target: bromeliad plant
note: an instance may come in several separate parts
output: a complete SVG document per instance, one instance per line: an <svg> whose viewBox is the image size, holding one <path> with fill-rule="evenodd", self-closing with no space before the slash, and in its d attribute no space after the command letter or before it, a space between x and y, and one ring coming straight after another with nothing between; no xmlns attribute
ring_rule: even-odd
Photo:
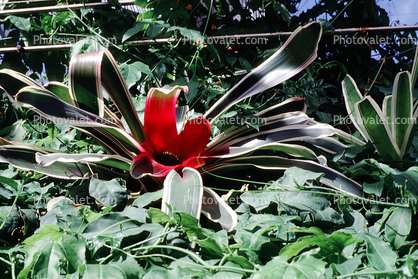
<svg viewBox="0 0 418 279"><path fill-rule="evenodd" d="M140 183L144 191L154 189L151 184L156 182L160 188L164 182L163 208L167 208L165 202L190 212L198 217L201 211L227 229L232 229L236 222L236 213L211 189L197 190L196 186L202 187L203 183L214 175L219 176L238 172L250 175L262 174L266 182L277 177L277 172L295 166L324 174L320 181L331 187L353 195L361 195L360 185L327 166L323 156L319 156L311 149L298 143L304 141L306 145L330 152L346 147L331 135L335 135L358 144L363 143L328 125L315 122L304 113L306 109L303 99L293 98L255 114L262 120L258 130L247 125L232 127L210 141L211 127L228 108L240 101L280 83L300 72L316 58L317 47L322 31L320 24L315 22L299 28L274 55L256 68L215 103L205 115L185 121L187 106L176 106L181 91L187 93L188 87L151 88L147 94L143 125L140 121L126 84L116 62L108 50L77 55L71 59L68 85L52 82L44 87L22 74L9 70L0 70L0 85L12 101L21 106L31 109L47 119L72 126L94 137L108 154L70 154L26 144L11 142L1 139L0 152L0 162L9 163L17 168L34 170L47 175L64 179L80 179L94 175L105 181L118 176L126 179L135 178L134 183ZM110 96L117 110L117 115L104 105L103 91ZM126 122L127 126L122 123L121 118ZM186 200L192 202L185 205Z"/></svg>
<svg viewBox="0 0 418 279"><path fill-rule="evenodd" d="M377 151L385 162L396 162L401 161L411 145L417 129L418 106L418 102L413 100L413 91L417 77L418 51L417 47L412 70L412 74L408 71L403 71L398 73L395 78L392 95L384 97L382 110L378 105L370 96L363 96L360 92L355 82L351 76L347 75L342 83L343 93L348 114L352 122L364 139L373 143Z"/></svg>

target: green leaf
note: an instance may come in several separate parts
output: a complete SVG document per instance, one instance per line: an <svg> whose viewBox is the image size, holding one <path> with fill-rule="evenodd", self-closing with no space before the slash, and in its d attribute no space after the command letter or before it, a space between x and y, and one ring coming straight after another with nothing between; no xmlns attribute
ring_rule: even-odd
<svg viewBox="0 0 418 279"><path fill-rule="evenodd" d="M71 105L63 101L53 94L45 89L31 86L21 89L16 96L16 101L23 107L31 108L45 118L61 124L71 125L81 130L89 133L95 137L101 145L111 153L116 153L124 155L131 158L142 150L138 142L123 128L119 122L111 121L107 120L92 113ZM137 125L141 124L137 121Z"/></svg>
<svg viewBox="0 0 418 279"><path fill-rule="evenodd" d="M128 39L140 32L143 28L146 23L144 22L139 22L137 25L131 28L125 32L122 38L122 43L123 43Z"/></svg>
<svg viewBox="0 0 418 279"><path fill-rule="evenodd" d="M21 145L16 145L0 146L0 163L8 163L17 168L27 170L31 170L54 177L62 179L81 179L90 174L91 176L91 170L99 175L100 178L104 179L118 177L127 177L123 173L112 170L108 168L91 163L90 164L79 162L61 162L57 161L47 167L38 164L37 157L39 153L46 156L47 152L43 149L39 148L34 145L29 145L23 144Z"/></svg>
<svg viewBox="0 0 418 279"><path fill-rule="evenodd" d="M391 100L391 114L392 128L391 130L395 141L400 151L400 158L401 160L406 151L406 144L408 141L410 136L415 136L407 133L409 125L413 125L412 118L413 100L411 84L411 77L409 71L405 71L397 74L394 83L393 92Z"/></svg>
<svg viewBox="0 0 418 279"><path fill-rule="evenodd" d="M168 203L177 210L186 212L199 219L200 217L202 207L203 187L202 179L198 171L187 167L182 170L182 177L174 169L168 173L164 181L163 195L162 200L162 205L161 207L162 211L172 217L172 214L167 206Z"/></svg>
<svg viewBox="0 0 418 279"><path fill-rule="evenodd" d="M25 122L25 120L20 119L11 125L4 128L0 130L0 136L5 137L3 138L10 141L14 141L21 142L27 137L28 132L24 126Z"/></svg>
<svg viewBox="0 0 418 279"><path fill-rule="evenodd" d="M415 195L418 196L418 167L414 166L412 167L411 167L407 170L403 172L395 174L392 174L394 181L398 184L410 191Z"/></svg>
<svg viewBox="0 0 418 279"><path fill-rule="evenodd" d="M70 92L68 86L58 82L50 82L44 87L48 90L53 93L57 96L62 100L69 104L74 105L74 103L71 97Z"/></svg>
<svg viewBox="0 0 418 279"><path fill-rule="evenodd" d="M137 198L135 200L132 205L138 207L138 208L142 208L148 205L152 202L153 202L157 201L161 199L163 195L163 190L159 190L155 192L149 192L142 194Z"/></svg>
<svg viewBox="0 0 418 279"><path fill-rule="evenodd" d="M242 214L239 218L238 226L235 228L236 232L234 236L235 241L240 245L241 249L264 252L262 251L263 245L270 242L279 240L288 241L294 238L295 234L296 233L289 231L296 226L292 221L300 221L300 218L296 216L288 216L286 215L280 216L269 214L255 214L246 219Z"/></svg>
<svg viewBox="0 0 418 279"><path fill-rule="evenodd" d="M21 30L28 32L29 32L31 27L30 18L25 18L11 15L6 18L9 19L11 23L15 25L15 26Z"/></svg>
<svg viewBox="0 0 418 279"><path fill-rule="evenodd" d="M188 84L189 90L189 92L188 93L184 95L186 99L186 100L189 104L191 100L197 95L199 86L199 80L197 76L195 75L193 75L193 76L190 80Z"/></svg>
<svg viewBox="0 0 418 279"><path fill-rule="evenodd" d="M139 61L130 64L124 63L120 65L121 71L123 76L126 81L128 88L130 88L137 83L140 79L142 75L141 73L145 73L147 75L151 78L154 78L154 76L148 65Z"/></svg>
<svg viewBox="0 0 418 279"><path fill-rule="evenodd" d="M153 208L152 207L147 210L147 214L150 220L150 222L155 223L165 223L169 221L170 221L170 217L165 213L159 209Z"/></svg>
<svg viewBox="0 0 418 279"><path fill-rule="evenodd" d="M411 226L412 212L410 208L396 208L391 214L387 220L385 224L385 233L387 238L396 251L403 245L407 243L406 240L411 230Z"/></svg>
<svg viewBox="0 0 418 279"><path fill-rule="evenodd" d="M389 245L380 238L372 235L366 232L359 234L352 234L354 237L362 239L366 242L367 247L366 254L367 252L367 257L370 263L377 269L382 271L387 270L389 271L395 269L395 264L398 257L397 253L391 249Z"/></svg>
<svg viewBox="0 0 418 279"><path fill-rule="evenodd" d="M205 41L205 36L203 35L197 30L190 29L178 26L172 26L166 30L168 31L166 32L174 31L172 30L176 30L180 31L181 35L184 37L183 40L186 40L182 43L184 44L188 43L193 42L197 43L199 41L202 43L206 42Z"/></svg>
<svg viewBox="0 0 418 279"><path fill-rule="evenodd" d="M318 246L321 250L317 253L322 259L326 259L327 263L333 263L340 264L346 260L343 254L344 248L354 243L362 242L362 240L357 239L346 233L337 231L335 231L329 236L327 236L321 232L316 232L311 236L305 236L301 237L294 243L287 244L280 252L280 256L286 256L290 259L298 255L299 253L308 248L312 248ZM292 229L293 232L297 232L299 229ZM309 233L311 230L303 231Z"/></svg>
<svg viewBox="0 0 418 279"><path fill-rule="evenodd" d="M167 23L161 20L156 20L158 21L150 21L148 27L146 31L147 34L150 38L154 38L160 34L162 30L162 28L167 28L171 26Z"/></svg>
<svg viewBox="0 0 418 279"><path fill-rule="evenodd" d="M285 172L285 173L282 178L280 178L277 182L272 185L277 186L294 186L294 185L298 186L302 186L307 182L317 180L315 181L319 181L322 176L325 174L321 173L317 173L295 167L289 167Z"/></svg>
<svg viewBox="0 0 418 279"><path fill-rule="evenodd" d="M29 237L23 241L23 245L28 246L32 246L38 241L44 238L50 238L51 241L58 242L61 238L63 236L64 232L61 228L56 225L49 224L45 224L33 235Z"/></svg>
<svg viewBox="0 0 418 279"><path fill-rule="evenodd" d="M418 74L418 45L415 51L415 54L414 58L413 65L411 73L411 88L414 89L415 87L416 81Z"/></svg>
<svg viewBox="0 0 418 279"><path fill-rule="evenodd" d="M24 235L27 236L32 234L39 226L39 219L37 215L37 211L34 209L26 209L20 208L21 219L22 218L24 222Z"/></svg>
<svg viewBox="0 0 418 279"><path fill-rule="evenodd" d="M326 262L322 261L311 256L303 257L298 262L287 263L286 257L278 256L269 261L266 265L262 266L257 272L252 274L251 279L285 279L289 278L308 279L325 279L325 266Z"/></svg>
<svg viewBox="0 0 418 279"><path fill-rule="evenodd" d="M97 154L93 153L70 154L66 153L52 153L48 154L36 153L35 156L37 163L43 166L47 167L57 162L66 163L85 163L85 162L98 164L100 165L117 168L122 170L129 171L130 167L132 161L128 159L118 155Z"/></svg>
<svg viewBox="0 0 418 279"><path fill-rule="evenodd" d="M363 100L355 104L355 113L357 117L362 120L359 124L364 130L367 134L371 141L374 145L379 153L385 161L396 161L401 159L400 151L396 144L385 118L382 112L379 107L376 103L370 96L366 96Z"/></svg>
<svg viewBox="0 0 418 279"><path fill-rule="evenodd" d="M66 258L68 262L67 269L66 271L68 274L76 272L80 266L86 262L86 243L83 239L79 239L75 236L71 235L66 235L66 234L61 237L59 243L65 253Z"/></svg>
<svg viewBox="0 0 418 279"><path fill-rule="evenodd" d="M89 107L100 116L105 112L102 111L103 103L103 99L102 92L104 88L108 94L112 99L118 109L128 125L131 133L140 144L145 140L143 129L135 109L132 98L122 74L120 71L116 61L108 50L103 50L97 52L78 54L71 59L69 72L69 82L72 94L76 104L81 104L77 101L80 98L86 101L84 105Z"/></svg>
<svg viewBox="0 0 418 279"><path fill-rule="evenodd" d="M129 194L126 188L125 182L122 180L116 178L109 181L105 181L97 179L93 177L90 181L89 188L89 194L102 204L108 207L111 206L116 210L120 210L124 208L128 199Z"/></svg>
<svg viewBox="0 0 418 279"><path fill-rule="evenodd" d="M36 241L33 246L26 246L24 250L26 254L25 262L25 266L30 269L35 278L39 276L42 278L59 278L61 272L72 273L78 270L79 266L85 263L85 250L86 244L84 240L80 240L71 235L63 235L59 242L52 241L45 239ZM29 273L27 269L19 274L18 278L23 278L23 275Z"/></svg>
<svg viewBox="0 0 418 279"><path fill-rule="evenodd" d="M91 222L86 226L81 234L84 238L89 239L93 239L99 237L124 238L124 237L138 234L144 230L145 226L141 230L141 223L136 220L127 217L119 213L111 212L96 219ZM154 225L152 224L145 224L148 225Z"/></svg>
<svg viewBox="0 0 418 279"><path fill-rule="evenodd" d="M363 191L367 193L376 195L376 196L380 197L382 193L384 185L384 179L382 179L377 182L373 183L369 183L365 182L363 184Z"/></svg>
<svg viewBox="0 0 418 279"><path fill-rule="evenodd" d="M291 18L285 6L282 4L278 2L275 2L273 7L276 11L280 11L280 14L285 22L290 26L291 20Z"/></svg>
<svg viewBox="0 0 418 279"><path fill-rule="evenodd" d="M318 22L314 22L296 29L291 36L279 50L268 59L250 73L231 89L206 112L205 118L213 121L229 108L235 104L242 100L274 86L292 77L301 71L315 60L318 43L322 33L322 28ZM293 54L298 53L298 55Z"/></svg>
<svg viewBox="0 0 418 279"><path fill-rule="evenodd" d="M115 262L111 262L104 265L102 264L86 264L83 268L83 272L79 272L83 274L83 278L96 278L109 279L120 278L133 279L142 278L145 273L142 267L137 265L133 265L126 263Z"/></svg>
<svg viewBox="0 0 418 279"><path fill-rule="evenodd" d="M356 83L353 78L349 75L347 75L342 82L342 90L345 102L346 109L349 117L356 128L360 133L365 140L370 140L367 133L359 123L362 119L355 113L355 109L356 103L360 102L363 98L363 97L358 88Z"/></svg>
<svg viewBox="0 0 418 279"><path fill-rule="evenodd" d="M4 216L4 220L2 217L0 228L1 228L0 232L0 236L5 237L3 236L7 236L9 237L13 231L13 230L19 226L20 218L19 210L18 210L17 206L2 206L1 208L0 206L0 211L3 213L0 215Z"/></svg>
<svg viewBox="0 0 418 279"><path fill-rule="evenodd" d="M332 264L338 271L341 275L345 275L354 273L354 272L358 267L361 263L361 261L362 255L357 255L347 260L340 264Z"/></svg>
<svg viewBox="0 0 418 279"><path fill-rule="evenodd" d="M16 190L18 189L18 185L19 185L15 180L7 177L0 176L0 183L4 183L10 186L14 189Z"/></svg>

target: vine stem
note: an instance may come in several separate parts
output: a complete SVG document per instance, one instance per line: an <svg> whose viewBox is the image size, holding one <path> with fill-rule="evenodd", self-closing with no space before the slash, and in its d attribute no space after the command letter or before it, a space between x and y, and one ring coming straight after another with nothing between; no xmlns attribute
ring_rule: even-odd
<svg viewBox="0 0 418 279"><path fill-rule="evenodd" d="M10 216L15 206L20 195L24 185L24 181L22 181L22 183L18 192L11 207L11 209L10 209L8 214L0 227L0 231L2 230L6 223L6 222Z"/></svg>

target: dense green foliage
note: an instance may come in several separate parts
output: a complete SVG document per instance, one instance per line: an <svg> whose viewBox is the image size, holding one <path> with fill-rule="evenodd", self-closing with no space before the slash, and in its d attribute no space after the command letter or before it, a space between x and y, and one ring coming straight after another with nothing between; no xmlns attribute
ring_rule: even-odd
<svg viewBox="0 0 418 279"><path fill-rule="evenodd" d="M319 182L324 174L293 168L278 173L275 179L267 183L259 181L257 175L238 182L229 175L213 178L220 194L227 194L231 188L243 188L228 195L228 202L239 215L238 225L229 233L203 216L200 221L187 213L174 211L173 218L160 211L162 191L136 194L128 179L63 181L34 172L20 170L5 164L0 165L0 236L3 246L0 250L0 273L6 278L149 278L333 278L415 278L418 273L417 227L418 169L415 165L418 157L418 142L415 136L401 164L385 164L371 143L360 147L354 145L331 155L315 149L315 153L327 155L328 165L363 185L364 197L353 197L325 187ZM35 38L59 38L71 41L75 33L79 36L71 50L5 53L0 67L28 74L42 84L53 80L67 82L70 58L79 53L108 48L117 60L131 93L139 116L143 117L146 93L151 86L189 85L190 90L181 101L196 112L203 113L247 72L274 52L286 37L270 38L267 44L206 44L205 36L268 32L291 31L324 13L328 13L329 21L324 21L324 28L339 28L389 25L388 14L372 0L352 1L319 1L312 9L295 16L300 1L259 0L242 7L238 0L226 1L137 1L137 5L151 10L138 14L129 10L101 9L9 16L4 21L3 35L12 38L5 41L7 46L36 45ZM361 91L367 93L379 103L391 92L391 85L400 69L411 71L415 47L407 44L365 45L334 44L331 35L324 35L318 50L319 58L307 70L281 85L265 91L234 106L227 116L236 116L244 120L261 110L294 96L305 97L308 107L308 114L321 122L329 123L346 116L341 84L347 72L356 80ZM6 97L0 101L0 137L10 141L24 142L69 153L104 153L103 148L92 138L65 125L41 122L33 111L15 106ZM128 41L171 37L176 38L189 37L191 42L181 43L134 45ZM353 125L334 124L360 138ZM389 41L415 35L405 32L401 34L389 33ZM47 203L57 196L67 196L59 201L47 212ZM226 130L227 126L215 126L213 134ZM106 104L112 109L113 103L105 97ZM383 61L372 57L376 52ZM347 36L368 36L361 33ZM261 11L260 16L250 11ZM357 11L365 11L360 17Z"/></svg>

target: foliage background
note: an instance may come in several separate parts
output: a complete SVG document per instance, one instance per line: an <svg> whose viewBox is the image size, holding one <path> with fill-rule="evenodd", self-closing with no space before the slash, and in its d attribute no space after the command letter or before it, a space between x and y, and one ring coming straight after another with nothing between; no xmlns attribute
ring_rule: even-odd
<svg viewBox="0 0 418 279"><path fill-rule="evenodd" d="M394 278L411 277L415 275L418 255L415 248L417 236L416 202L418 174L414 166L416 162L416 139L403 170L382 164L370 145L361 150L351 149L345 153L345 161L337 163L337 158L329 158L329 164L363 184L366 197L373 200L384 198L375 203L360 201L351 203L335 192L330 196L304 191L303 185L317 185L318 175L294 169L287 171L283 179L263 187L250 183L250 189L264 191L245 193L239 200L240 223L232 235L203 219L201 228L195 219L181 212L171 219L153 207L159 198L158 194L145 194L121 212L107 212L96 206L73 207L67 200L62 201L56 211L45 214L46 204L53 196L66 195L89 197L88 182L77 184L63 182L3 166L0 173L2 212L1 236L4 246L0 252L0 270L10 277L24 278L51 269L59 276L88 276L100 272L128 278L159 276L220 278L263 277L278 278L287 271L296 273L298 278L320 278L334 275L345 278L354 274L368 278L366 274ZM2 53L0 68L7 68L31 75L42 84L54 80L65 82L70 58L77 53L109 48L119 63L140 114L144 107L144 97L150 87L188 83L191 92L183 100L198 113L205 112L215 100L254 67L275 51L286 40L285 36L270 37L267 44L204 44L204 36L292 31L326 13L328 20L322 20L325 30L354 27L389 26L388 13L373 0L331 1L320 0L314 7L295 16L301 1L254 0L243 3L237 0L223 1L190 1L186 0L150 1L136 0L136 5L147 10L143 13L113 8L71 10L53 13L35 13L3 17L1 27L3 47L34 45L35 36L70 38L75 34L82 38L70 50ZM301 74L289 81L235 106L234 111L242 118L293 96L306 97L309 116L358 135L353 126L333 122L334 116L346 115L341 89L341 81L347 73L380 104L390 91L395 75L402 69L410 69L416 47L412 44L352 45L333 43L333 35L324 35L321 41L317 61ZM32 122L34 115L29 111L16 108L6 99L1 99L0 136L10 140L23 141L68 152L100 152L93 140L65 126ZM274 190L292 174L300 177L299 184L281 199L269 201L265 204L253 204L254 197ZM183 36L192 37L194 42L184 43L132 45L127 41L162 38L179 38ZM416 38L415 32L378 33L389 38L389 42L408 37ZM112 228L117 223L133 229L120 236ZM316 210L308 210L296 200L314 200L311 205ZM359 32L345 37L374 36L372 33ZM130 187L122 182L112 182L112 187ZM72 253L66 243L76 247ZM63 264L56 255L66 258ZM117 44L110 44L115 37ZM40 225L45 225L34 234Z"/></svg>

